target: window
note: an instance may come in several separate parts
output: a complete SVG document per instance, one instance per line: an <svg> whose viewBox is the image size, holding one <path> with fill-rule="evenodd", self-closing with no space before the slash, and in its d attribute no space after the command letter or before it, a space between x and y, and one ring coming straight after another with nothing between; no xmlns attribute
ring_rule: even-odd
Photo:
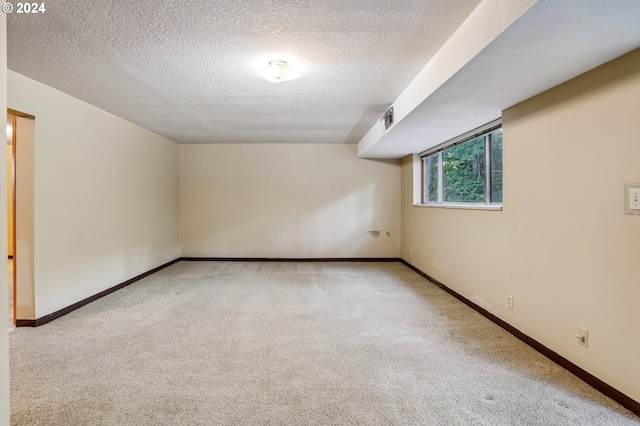
<svg viewBox="0 0 640 426"><path fill-rule="evenodd" d="M423 181L422 204L493 204L498 205L502 203L502 131L500 119L482 127L468 134L463 135L422 154L421 162Z"/></svg>

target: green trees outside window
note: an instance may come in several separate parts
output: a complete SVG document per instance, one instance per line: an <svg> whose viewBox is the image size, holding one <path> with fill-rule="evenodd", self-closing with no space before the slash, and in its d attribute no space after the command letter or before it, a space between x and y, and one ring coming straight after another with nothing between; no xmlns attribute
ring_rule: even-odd
<svg viewBox="0 0 640 426"><path fill-rule="evenodd" d="M490 198L491 203L495 203L502 204L503 172L502 147L502 128L492 133L491 142L490 162L491 166L491 200Z"/></svg>

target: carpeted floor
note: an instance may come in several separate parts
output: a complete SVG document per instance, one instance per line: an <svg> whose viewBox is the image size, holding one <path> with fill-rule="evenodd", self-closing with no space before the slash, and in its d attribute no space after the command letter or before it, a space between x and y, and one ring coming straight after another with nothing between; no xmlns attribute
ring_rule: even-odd
<svg viewBox="0 0 640 426"><path fill-rule="evenodd" d="M349 424L372 425L640 425L640 419L593 389L400 263L181 262L39 328L19 328L10 332L12 425L332 425Z"/></svg>

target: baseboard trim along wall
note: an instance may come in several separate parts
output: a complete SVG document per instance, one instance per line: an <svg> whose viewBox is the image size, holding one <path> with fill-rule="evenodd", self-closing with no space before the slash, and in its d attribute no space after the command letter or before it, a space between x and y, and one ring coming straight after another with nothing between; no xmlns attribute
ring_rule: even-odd
<svg viewBox="0 0 640 426"><path fill-rule="evenodd" d="M482 315L507 331L528 345L560 366L573 374L601 393L615 401L640 417L640 402L636 401L573 363L534 339L530 337L498 317L451 289L441 282L401 258L400 262L440 288L453 296Z"/></svg>
<svg viewBox="0 0 640 426"><path fill-rule="evenodd" d="M55 312L35 320L16 320L16 327L35 327L45 324L71 312L87 304L92 302L180 261L224 261L269 262L400 262L412 270L507 331L537 351L576 376L606 396L628 409L640 417L640 402L634 400L545 346L517 329L503 320L479 306L421 270L401 258L249 258L233 257L229 258L223 257L180 257L94 295Z"/></svg>
<svg viewBox="0 0 640 426"><path fill-rule="evenodd" d="M189 261L235 261L268 262L397 262L402 260L399 258L323 258L254 258L232 257L181 257L180 260Z"/></svg>
<svg viewBox="0 0 640 426"><path fill-rule="evenodd" d="M48 323L77 309L133 283L173 264L181 260L178 258L173 260L123 282L82 300L57 311L40 318L34 320L16 319L16 327L36 327Z"/></svg>

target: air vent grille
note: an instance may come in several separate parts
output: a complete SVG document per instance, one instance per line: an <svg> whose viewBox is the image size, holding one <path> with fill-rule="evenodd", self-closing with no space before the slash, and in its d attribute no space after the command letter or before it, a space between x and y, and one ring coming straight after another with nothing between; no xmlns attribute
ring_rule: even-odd
<svg viewBox="0 0 640 426"><path fill-rule="evenodd" d="M394 122L394 111L393 107L391 107L385 112L384 117L385 130L392 126Z"/></svg>

